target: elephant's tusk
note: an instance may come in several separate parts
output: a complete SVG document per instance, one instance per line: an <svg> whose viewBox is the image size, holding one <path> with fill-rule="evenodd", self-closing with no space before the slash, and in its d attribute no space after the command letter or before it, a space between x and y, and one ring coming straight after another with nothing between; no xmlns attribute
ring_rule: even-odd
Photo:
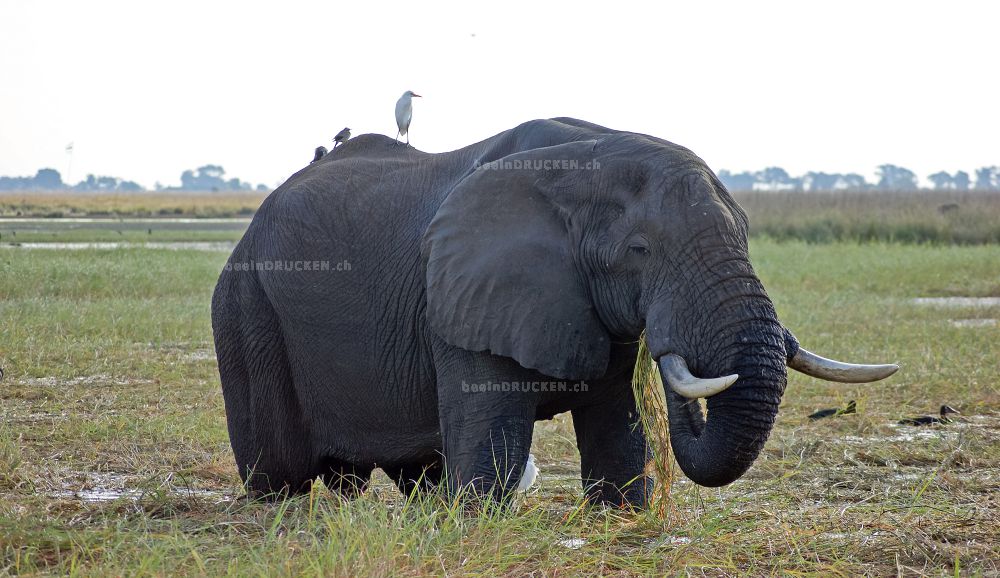
<svg viewBox="0 0 1000 578"><path fill-rule="evenodd" d="M736 382L739 376L735 374L722 377L705 379L696 377L691 374L683 358L675 354L666 354L660 358L659 365L663 377L672 390L682 396L689 399L697 399L711 396L723 391Z"/></svg>
<svg viewBox="0 0 1000 578"><path fill-rule="evenodd" d="M895 364L869 365L845 363L825 358L810 352L800 347L797 352L787 363L789 367L810 376L831 381L847 383L863 383L877 381L888 377L895 373L900 367Z"/></svg>

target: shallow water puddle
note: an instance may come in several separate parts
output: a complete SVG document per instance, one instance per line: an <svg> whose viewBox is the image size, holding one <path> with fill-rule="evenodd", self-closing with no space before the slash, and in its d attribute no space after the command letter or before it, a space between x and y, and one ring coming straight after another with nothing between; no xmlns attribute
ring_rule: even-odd
<svg viewBox="0 0 1000 578"><path fill-rule="evenodd" d="M669 536L669 535L659 539L646 540L646 545L652 549L671 546L680 546L692 543L692 538L684 536Z"/></svg>
<svg viewBox="0 0 1000 578"><path fill-rule="evenodd" d="M909 303L920 306L945 307L955 308L964 307L978 308L1000 306L1000 297L924 297L910 299Z"/></svg>
<svg viewBox="0 0 1000 578"><path fill-rule="evenodd" d="M76 386L81 385L94 385L99 384L104 385L127 386L132 385L153 383L152 379L113 378L108 374L96 374L88 376L81 376L70 378L45 377L35 378L30 377L17 380L17 384L38 387Z"/></svg>
<svg viewBox="0 0 1000 578"><path fill-rule="evenodd" d="M911 442L919 440L956 439L961 435L963 431L972 428L980 428L986 430L1000 430L1000 416L989 414L984 415L962 415L949 424L938 424L927 426L914 426L892 423L886 424L894 431L894 435L876 435L868 436L846 435L838 438L838 441L850 444L869 444L877 442Z"/></svg>
<svg viewBox="0 0 1000 578"><path fill-rule="evenodd" d="M998 322L997 319L989 318L985 318L981 319L956 319L950 320L950 324L954 327L959 328L970 328L993 327L997 326Z"/></svg>
<svg viewBox="0 0 1000 578"><path fill-rule="evenodd" d="M824 532L817 535L832 540L849 540L859 542L863 545L872 540L888 535L888 532L876 531L869 532L861 531L853 532Z"/></svg>
<svg viewBox="0 0 1000 578"><path fill-rule="evenodd" d="M136 501L145 498L201 498L222 501L232 500L232 495L223 491L193 488L175 484L175 474L168 474L159 481L133 475L114 472L93 472L79 471L69 473L70 477L47 493L50 497L95 503L122 500Z"/></svg>
<svg viewBox="0 0 1000 578"><path fill-rule="evenodd" d="M195 351L186 355L184 360L191 362L196 362L210 360L215 360L216 356L214 351L206 349L199 349Z"/></svg>
<svg viewBox="0 0 1000 578"><path fill-rule="evenodd" d="M67 412L53 413L39 412L35 412L26 415L16 416L6 416L0 415L0 418L7 423L20 424L34 423L48 421L63 420L68 419L69 415Z"/></svg>
<svg viewBox="0 0 1000 578"><path fill-rule="evenodd" d="M127 497L135 499L141 496L142 492L135 490L90 489L90 490L61 491L52 493L52 497L59 498L73 498L88 502L100 502L113 501L118 499Z"/></svg>
<svg viewBox="0 0 1000 578"><path fill-rule="evenodd" d="M557 543L561 546L565 547L572 550L575 550L579 549L586 544L586 540L581 538L560 539Z"/></svg>
<svg viewBox="0 0 1000 578"><path fill-rule="evenodd" d="M166 490L144 490L132 488L115 489L105 488L91 488L88 489L55 491L49 494L54 498L75 499L87 502L108 502L122 499L137 500L147 496L166 493L176 497L195 497L213 499L224 501L232 498L223 492L212 490L181 488L173 488Z"/></svg>
<svg viewBox="0 0 1000 578"><path fill-rule="evenodd" d="M910 426L901 426L893 424L889 427L898 428L902 431L898 435L890 436L873 436L865 437L849 435L843 436L840 440L848 443L857 444L868 444L880 442L912 442L918 440L928 440L953 437L957 437L959 432L945 429L941 426L931 426L922 428Z"/></svg>

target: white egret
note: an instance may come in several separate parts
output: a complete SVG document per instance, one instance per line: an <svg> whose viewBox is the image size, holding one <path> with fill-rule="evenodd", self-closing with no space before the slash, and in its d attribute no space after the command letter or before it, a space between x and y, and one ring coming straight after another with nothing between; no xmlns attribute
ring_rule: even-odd
<svg viewBox="0 0 1000 578"><path fill-rule="evenodd" d="M408 136L408 131L412 117L412 97L421 97L421 95L416 94L408 89L400 98L397 102L395 108L395 114L398 130L396 138L397 142L400 136L406 136L407 140L406 144L409 145Z"/></svg>
<svg viewBox="0 0 1000 578"><path fill-rule="evenodd" d="M535 482L538 476L539 471L535 463L535 457L530 452L517 488L517 491L522 492L526 492Z"/></svg>

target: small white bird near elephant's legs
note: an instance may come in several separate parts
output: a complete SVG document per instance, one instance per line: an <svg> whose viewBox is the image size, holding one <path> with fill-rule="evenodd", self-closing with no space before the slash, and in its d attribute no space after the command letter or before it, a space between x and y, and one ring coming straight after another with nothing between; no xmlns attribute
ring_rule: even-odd
<svg viewBox="0 0 1000 578"><path fill-rule="evenodd" d="M517 488L517 492L526 492L535 482L538 476L539 471L536 465L534 455L529 453L524 469Z"/></svg>

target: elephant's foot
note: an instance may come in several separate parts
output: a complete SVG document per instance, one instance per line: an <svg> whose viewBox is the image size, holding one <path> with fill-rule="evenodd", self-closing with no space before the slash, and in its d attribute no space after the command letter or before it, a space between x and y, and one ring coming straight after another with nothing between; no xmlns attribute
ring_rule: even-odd
<svg viewBox="0 0 1000 578"><path fill-rule="evenodd" d="M395 482L401 493L409 497L415 491L426 492L433 491L441 481L444 470L440 462L408 464L390 468L383 468L388 476Z"/></svg>
<svg viewBox="0 0 1000 578"><path fill-rule="evenodd" d="M297 468L290 464L274 462L266 462L246 469L243 476L247 499L253 501L278 501L286 499L291 496L309 492L313 481L317 474L308 468Z"/></svg>
<svg viewBox="0 0 1000 578"><path fill-rule="evenodd" d="M322 462L322 472L320 476L326 486L332 490L347 498L353 498L365 491L370 479L374 467L357 465L333 458L325 458Z"/></svg>
<svg viewBox="0 0 1000 578"><path fill-rule="evenodd" d="M525 470L529 463L529 452L533 422L528 418L510 416L496 419L490 430L480 434L487 441L468 448L462 448L460 444L450 444L446 436L446 448L455 448L447 457L449 490L475 500L482 498L506 503L519 488L525 477Z"/></svg>
<svg viewBox="0 0 1000 578"><path fill-rule="evenodd" d="M647 476L642 476L638 479L621 484L605 480L583 480L584 491L587 499L590 503L628 509L638 509L647 507L653 488L653 479Z"/></svg>
<svg viewBox="0 0 1000 578"><path fill-rule="evenodd" d="M652 457L641 426L637 423L638 415L630 383L630 376L622 376L617 383L607 383L608 387L620 394L599 405L576 408L572 412L578 447L581 457L581 476L587 497L591 502L624 507L645 507L651 494L652 484L644 472L646 464Z"/></svg>

